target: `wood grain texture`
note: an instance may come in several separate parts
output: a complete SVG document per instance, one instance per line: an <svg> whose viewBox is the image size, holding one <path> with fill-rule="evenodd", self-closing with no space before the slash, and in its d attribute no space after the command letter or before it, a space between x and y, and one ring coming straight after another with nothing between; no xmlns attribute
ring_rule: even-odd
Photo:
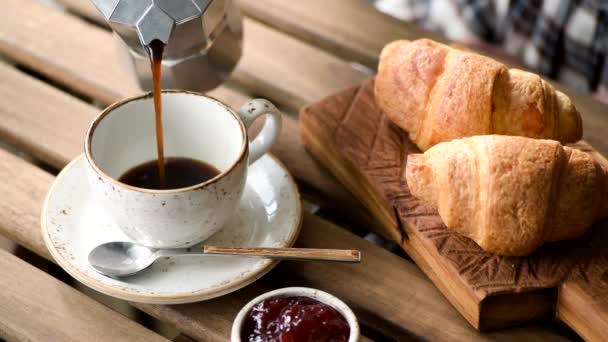
<svg viewBox="0 0 608 342"><path fill-rule="evenodd" d="M274 248L228 247L204 246L203 250L205 254L218 255L236 255L266 257L274 259L289 260L316 261L329 261L359 263L361 258L360 251L347 249L329 249L307 248Z"/></svg>
<svg viewBox="0 0 608 342"><path fill-rule="evenodd" d="M406 23L379 12L372 8L369 2L364 0L338 0L330 1L318 0L300 1L293 3L280 0L241 0L240 5L245 15L288 34L311 43L311 45L319 47L348 61L352 61L374 67L378 62L378 55L380 50L387 42L398 39L416 39L423 36L440 41L447 41L441 35L420 29L414 25ZM90 2L81 0L59 0L67 9L105 26L105 21ZM363 22L366 30L360 29Z"/></svg>
<svg viewBox="0 0 608 342"><path fill-rule="evenodd" d="M363 259L361 265L325 263L284 262L261 281L233 294L205 302L182 305L160 305L132 304L155 317L171 324L187 335L205 341L223 341L229 336L231 323L240 307L252 298L268 290L283 286L294 285L315 287L332 293L344 300L354 309L362 324L374 327L383 334L397 340L403 340L414 335L427 337L431 339L488 340L506 338L523 338L531 340L561 339L559 335L546 328L534 326L508 331L482 335L473 330L448 303L415 265L340 228L312 215L306 215L297 247L324 248L354 248L362 251ZM52 261L40 234L40 212L43 199L53 180L51 175L16 157L0 150L0 176L12 182L0 182L0 218L0 233Z"/></svg>
<svg viewBox="0 0 608 342"><path fill-rule="evenodd" d="M3 3L4 9L0 15L0 51L8 57L48 77L66 85L71 85L80 93L108 104L120 97L140 93L135 80L121 68L108 69L103 66L109 63L122 63L126 62L121 56L111 35L102 30L96 29L90 24L79 20L65 21L67 16L35 1L7 0ZM73 45L75 41L81 46L77 48Z"/></svg>
<svg viewBox="0 0 608 342"><path fill-rule="evenodd" d="M379 51L387 42L398 39L414 39L424 36L440 41L444 39L439 35L422 30L411 24L406 23L376 11L368 1L362 0L336 0L332 1L318 0L291 2L279 0L241 0L241 5L247 15L321 47L347 60L355 61L375 68L378 62Z"/></svg>
<svg viewBox="0 0 608 342"><path fill-rule="evenodd" d="M18 245L11 241L1 236L0 237L0 249L1 249L8 252L12 254L14 254L17 249L18 249Z"/></svg>
<svg viewBox="0 0 608 342"><path fill-rule="evenodd" d="M119 51L115 40L110 33L69 15L49 8L33 0L9 0L4 6L8 9L0 14L0 51L9 57L77 91L106 103L111 103L119 96L129 96L140 91L125 67L126 62ZM334 91L361 81L366 75L354 69L343 61L321 50L302 43L296 39L252 20L244 19L244 27L247 37L244 41L243 56L232 77L252 90L252 94L264 96L295 109L325 96L328 88ZM337 74L341 76L324 80L324 87L318 88L319 75ZM72 4L72 9L91 16L90 6L76 6ZM36 18L34 23L16 19L20 17ZM296 63L299 67L297 71L293 68ZM20 44L25 40L29 44ZM79 31L78 35L71 34Z"/></svg>
<svg viewBox="0 0 608 342"><path fill-rule="evenodd" d="M86 131L92 121L101 110L26 74L0 61L0 77L5 81L0 83L0 135L2 139L27 151L41 160L57 168L61 168L76 156L83 152L82 145ZM234 106L239 105L250 99L248 96L224 87L217 89L210 93L211 96L221 99ZM285 122L286 126L292 127L297 126L295 122ZM32 100L30 94L35 94L36 100ZM292 140L291 136L285 138Z"/></svg>
<svg viewBox="0 0 608 342"><path fill-rule="evenodd" d="M357 197L365 203L385 226L385 235L400 243L408 253L434 282L450 301L474 327L484 330L511 325L537 318L551 316L557 297L557 288L575 266L594 264L601 272L608 272L604 258L608 251L591 247L595 244L605 244L608 240L600 234L603 229L594 229L583 239L544 246L529 257L501 257L484 252L471 240L447 230L435 209L413 197L402 182L401 177L408 153L417 153L418 150L405 134L387 119L376 106L373 97L373 81L369 80L360 87L351 88L304 109L301 114L301 125L304 141L310 151L332 170ZM582 276L572 280L585 283L597 290L592 301L583 302L588 306L605 303L607 293L602 292L608 279L595 279L604 276L585 269ZM575 146L586 151L592 151L589 145L582 143ZM595 152L595 158L606 166L606 160ZM593 316L603 321L603 311Z"/></svg>
<svg viewBox="0 0 608 342"><path fill-rule="evenodd" d="M375 70L380 51L385 44L396 39L416 39L424 37L447 43L446 39L439 35L402 22L375 10L366 0L343 0L331 1L313 0L294 3L277 0L243 0L242 6L246 14L268 25L279 29L348 60L355 60ZM337 63L334 59L318 58L320 49L307 48L305 44L283 34L276 36L277 40L266 40L266 47L283 46L283 42L289 42L301 48L291 50L298 53L272 56L280 59L280 64L303 65L302 70L310 70L303 75L294 75L293 68L263 69L263 73L255 71L255 64L243 64L248 66L240 75L238 66L237 71L238 78L257 94L266 96L276 101L287 101L297 108L303 103L311 103L323 96L333 93L352 82L353 77L364 77L365 73L345 66L346 63ZM551 82L557 89L569 95L583 116L584 138L603 154L608 154L608 140L604 139L606 121L605 114L608 110L608 106L588 96L582 95L555 82ZM71 6L76 12L95 18L99 18L89 6L80 4L81 0L61 0ZM272 82L277 79L288 80L288 90L275 89ZM512 65L495 54L488 55ZM318 87L316 91L305 91L311 87L307 84ZM249 35L245 43L255 41ZM246 49L253 52L257 45L251 44L251 49ZM326 68L327 62L331 61L332 68ZM299 56L310 56L305 60ZM360 29L363 22L366 29ZM246 53L244 60L249 57ZM286 79L283 75L290 75Z"/></svg>
<svg viewBox="0 0 608 342"><path fill-rule="evenodd" d="M142 92L131 78L116 49L111 33L68 14L57 11L32 0L15 1L11 0L3 5L8 9L0 13L0 52L7 54L17 62L25 65L61 84L79 93L83 93L105 104ZM64 155L56 155L48 161L54 166L59 167L74 157L77 150L69 151L63 147L69 142L76 147L75 140L82 141L90 120L100 111L91 106L68 104L75 101L71 97L61 93L42 83L32 84L31 78L19 73L4 66L0 71L12 80L1 84L0 100L7 108L0 114L8 118L5 126L0 120L0 129L11 142L24 145L37 156L41 153L64 151ZM281 135L271 151L279 157L298 181L318 190L331 201L325 201L340 208L356 208L357 220L366 224L373 224L367 213L337 181L314 161L302 146L297 121L284 115ZM252 44L240 64L248 64L251 71L244 74L258 75L255 63L264 64L266 72L274 72L272 66L279 58L266 59L261 52L255 52L255 40L268 41L264 33L272 30L266 29L257 30L260 35L247 34ZM237 109L250 97L223 86L208 93ZM12 84L25 84L27 91L41 92L41 97L34 103L27 103L27 93ZM27 21L4 18L10 14L14 16L35 17L38 24L31 28ZM294 75L282 79L289 79L292 83L284 85L298 94L301 89L292 85L298 81ZM258 91L255 86L251 90L251 94L262 95L272 90ZM335 84L335 90L352 82L347 80ZM69 75L95 75L77 80ZM50 122L40 120L41 115L48 115ZM253 55L254 61L247 62L247 55ZM312 96L317 99L323 96L320 92ZM309 98L300 98L298 103L304 103ZM20 45L19 40L27 40L28 44ZM23 129L26 123L31 124L30 129ZM53 129L54 125L59 125L60 131ZM40 108L48 107L49 114ZM273 78L276 74L269 74L266 78ZM280 36L271 39L282 41ZM16 129L9 131L14 123ZM100 73L108 77L97 77ZM21 96L23 100L17 100L16 96ZM45 34L38 34L43 28ZM282 49L291 49L291 45ZM78 31L78 35L70 34Z"/></svg>
<svg viewBox="0 0 608 342"><path fill-rule="evenodd" d="M196 342L195 340L183 334L180 334L171 341L176 342Z"/></svg>
<svg viewBox="0 0 608 342"><path fill-rule="evenodd" d="M293 93L298 97L295 103L312 102L324 94L329 94L352 82L351 77L365 77L364 73L357 71L334 59L326 58L320 51L283 34L277 34L262 25L252 26L254 33L248 31L246 43L256 42L245 47L246 51L241 65L237 69L237 78L255 93L269 97L280 103L293 103ZM373 37L374 47L373 53L378 54L385 43L397 38L391 32L407 35L412 38L418 38L425 35L424 31L410 30L410 27L383 14L375 12L368 3L356 0L322 2L322 1L301 2L290 4L274 0L244 1L242 5L246 13L270 25L284 29L282 25L276 25L276 21L286 21L292 25L298 26L298 30L318 30L328 37L337 32L346 31L345 37L350 37L350 33L366 37ZM331 177L319 171L317 165L302 153L281 153L274 151L288 166L299 165L290 169L300 181L306 178L306 184L322 192L340 194L339 200L324 204L344 203L344 207L357 207ZM586 139L602 152L608 154L608 140L603 138L606 107L598 102L584 96L573 96L574 101L583 113ZM261 51L260 42L275 50L291 52L278 54L275 59L273 67L256 69L256 65L269 65L263 59L268 55ZM362 219L356 219L377 232L376 223L363 210L352 210L363 215ZM359 22L369 23L373 27L390 27L390 32L378 32L382 29L361 30ZM333 15L338 12L353 20L334 20ZM297 144L276 144L275 149L279 150L284 146L291 148ZM280 79L284 88L273 86L273 79ZM295 171L296 168L309 170L308 175L302 175ZM87 2L83 7L88 6L87 0L70 0L77 8L79 2ZM337 39L336 44L349 43L352 39ZM307 70L302 74L306 76L294 75L294 70ZM336 11L334 6L343 6L343 11ZM332 71L325 67L331 60ZM289 33L302 37L294 31L287 29ZM286 135L299 139L297 134ZM317 40L307 40L316 44ZM310 57L303 60L302 55ZM311 86L317 90L310 91ZM575 94L569 90L567 94ZM314 21L315 25L307 24ZM86 10L79 11L86 14ZM256 11L261 15L254 15Z"/></svg>
<svg viewBox="0 0 608 342"><path fill-rule="evenodd" d="M4 81L0 83L0 135L2 139L27 151L37 158L43 160L53 166L59 168L83 151L84 136L89 125L98 113L98 109L25 74L6 64L0 62L0 76ZM31 96L36 96L34 101Z"/></svg>
<svg viewBox="0 0 608 342"><path fill-rule="evenodd" d="M246 14L270 26L275 27L348 60L353 60L376 70L379 53L386 44L397 39L409 39L428 38L447 43L445 37L429 31L423 30L411 24L405 23L375 10L369 2L364 0L345 0L325 1L321 0L299 1L295 3L278 0L241 0L242 6ZM550 82L559 90L570 96L583 117L584 138L603 154L608 154L608 140L604 139L606 128L605 112L608 112L608 106L590 97L579 93L555 82ZM504 54L497 54L489 49L481 52L511 65L511 60L504 60Z"/></svg>
<svg viewBox="0 0 608 342"><path fill-rule="evenodd" d="M0 83L0 137L13 144L27 151L39 159L57 168L61 168L70 160L82 152L82 141L90 123L100 110L25 74L12 67L0 62L0 75L6 82ZM272 148L271 152L278 156L300 183L319 190L328 207L336 207L344 213L360 207L359 203L325 170L305 151L300 139L298 123L288 116L283 116L283 127L277 143ZM219 87L208 94L217 98L237 109L251 97L226 87ZM358 209L358 215L353 215L353 222L373 222L364 210ZM37 94L37 101L31 101L28 94Z"/></svg>
<svg viewBox="0 0 608 342"><path fill-rule="evenodd" d="M384 269L380 266L393 258L395 263L387 262L392 265L391 277L394 290L389 291L378 285L377 275L370 272L358 291L351 291L353 282L335 282L324 285L349 288L345 292L355 300L360 301L359 297L366 297L367 304L357 304L361 308L368 308L365 322L376 322L378 326L387 326L387 331L393 331L392 336L405 336L412 333L422 336L426 335L441 339L460 337L468 340L524 337L533 339L556 338L545 329L535 327L514 331L505 332L504 334L480 335L470 330L456 312L439 295L424 277L419 280L412 280L414 272L419 272L412 264L386 252L382 251L385 255L381 258L373 260L371 272ZM79 90L82 84L62 75L75 73L73 67L86 73L87 69L81 69L83 65L90 67L96 63L79 63L83 59L96 57L88 52L92 45L87 45L91 40L87 30L93 30L109 36L109 33L91 25L72 24L77 19L65 14L55 14L44 7L27 0L20 2L10 1L4 6L15 6L19 11L23 8L29 9L19 14L34 16L46 24L37 26L48 31L42 36L19 26L22 22L13 20L13 26L3 26L1 30L20 30L29 32L26 38L36 43L40 36L49 41L39 43L52 45L52 40L70 38L71 44L65 47L69 53L55 55L53 49L47 49L44 54L39 54L37 44L29 44L21 51L25 57L20 54L11 54L15 59L27 62L32 56L46 56L35 61L46 64L41 68L37 68L35 63L31 64L32 68L43 71L44 75L72 89ZM260 82L269 82L278 77L283 77L291 81L284 85L291 87L290 92L297 95L301 102L315 100L315 96L332 91L349 83L349 76L336 82L319 82L329 76L339 78L341 73L348 73L347 68L339 67L340 73L336 73L336 69L324 67L329 59L315 58L317 49L299 49L309 54L310 58L302 59L301 55L287 53L288 58L280 63L290 63L292 72L286 77L270 68L264 69L266 74L259 78ZM191 305L191 313L182 307L178 308L155 306L145 306L145 310L166 320L170 320L180 327L186 327L192 331L191 335L204 340L224 340L230 323L229 315L222 313L221 308L225 306L225 302L219 302L214 310L206 311L205 306ZM359 242L370 248L379 249L336 228L337 234L327 233L327 222L321 221L311 224L309 231L315 232L318 242L330 243L334 241L341 241L349 247ZM308 157L304 157L312 168L319 171L320 177L307 179L316 184L325 184L336 187L335 181L320 168ZM298 90L307 87L300 84L301 80L308 82L315 82L320 88L315 95L298 96ZM313 67L308 69L311 74L316 73L320 76L302 78L292 70L302 62ZM83 89L93 96L99 92L85 89L87 87L97 87L95 82L108 82L103 79L90 79ZM336 271L333 267L324 270L338 278L349 276L349 270ZM367 298L370 293L378 293L384 306L375 306L368 303L374 298ZM324 279L312 270L309 275L311 284L316 284ZM272 58L259 58L260 62L273 64L280 55L272 55ZM298 170L307 170L302 174L315 175L312 171L301 165L293 171L298 178ZM120 69L116 63L109 59L104 67ZM12 227L6 226L2 223L4 233L15 235ZM69 63L55 63L57 56L69 59ZM428 291L435 291L429 294L429 298L418 298L418 294ZM249 89L254 94L261 94L254 83ZM275 35L277 45L283 42L284 35ZM81 28L77 38L72 37L73 28ZM298 134L289 134L293 141L299 141ZM102 84L102 88L111 88L113 84ZM260 38L251 37L247 39L268 39L262 35ZM103 102L104 95L94 97ZM54 20L44 21L47 16L55 18ZM273 87L266 87L264 91L271 92ZM296 152L288 155L296 160ZM27 232L18 235L27 239ZM318 186L320 190L328 193L326 188ZM443 329L437 329L436 322L441 325ZM63 150L55 153L68 155ZM356 78L362 77L363 73L357 73ZM332 65L336 64L336 59L331 59ZM285 148L287 152L298 150ZM15 208L9 207L19 213L24 214ZM396 305L393 296L399 299ZM251 68L257 68L254 63ZM53 98L52 93L47 98ZM384 319L390 319L390 324ZM196 312L200 316L193 316ZM48 185L40 187L45 189ZM28 217L31 213L23 215ZM365 255L369 253L366 248Z"/></svg>
<svg viewBox="0 0 608 342"><path fill-rule="evenodd" d="M303 43L297 39L281 32L273 30L264 25L249 19L244 19L245 37L243 48L243 56L231 78L249 89L254 93L268 98L286 106L297 109L307 104L325 97L327 94L358 83L367 77L366 73L354 69L347 63L326 52L312 46Z"/></svg>
<svg viewBox="0 0 608 342"><path fill-rule="evenodd" d="M79 0L58 0L67 10L78 14L91 20L103 26L107 26L106 22L91 1Z"/></svg>
<svg viewBox="0 0 608 342"><path fill-rule="evenodd" d="M231 78L249 89L257 96L263 96L294 109L298 109L305 104L318 100L330 93L357 83L365 78L367 74L354 68L344 61L320 49L304 43L288 34L271 29L245 17L244 22L245 38L243 44L243 56ZM68 8L97 22L103 23L103 19L87 4L81 4L79 0L61 0ZM277 6L267 7L268 11L280 15L280 11L290 7L302 6L301 2L294 4L284 2ZM244 9L248 8L248 3L241 3ZM319 82L321 75L329 76ZM344 8L347 12L351 8L350 4ZM335 11L331 13L343 13L348 16L344 11Z"/></svg>
<svg viewBox="0 0 608 342"><path fill-rule="evenodd" d="M110 309L5 251L0 250L0 268L3 272L0 281L0 337L10 341L167 341L162 337Z"/></svg>
<svg viewBox="0 0 608 342"><path fill-rule="evenodd" d="M600 239L596 237L589 248L595 256L577 265L559 289L556 307L556 315L574 329L587 341L608 341L608 258L604 241L608 241L608 235L605 228Z"/></svg>

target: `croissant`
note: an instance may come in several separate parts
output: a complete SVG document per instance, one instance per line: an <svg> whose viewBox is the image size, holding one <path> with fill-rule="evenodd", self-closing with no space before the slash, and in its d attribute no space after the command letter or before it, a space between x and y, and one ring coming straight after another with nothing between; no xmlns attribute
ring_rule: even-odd
<svg viewBox="0 0 608 342"><path fill-rule="evenodd" d="M411 41L396 41L387 45L381 52L379 68L375 83L375 99L379 107L391 121L409 133L410 139L423 151L440 142L476 135L493 134L513 135L558 140L563 143L573 142L581 139L582 133L581 117L569 98L537 75L516 69L509 69L504 65L490 58L452 48L427 39Z"/></svg>
<svg viewBox="0 0 608 342"><path fill-rule="evenodd" d="M436 207L443 221L448 228L470 238L486 251L502 255L519 256L528 255L543 243L576 238L583 234L595 219L605 217L608 212L606 171L588 153L562 146L558 141L509 136L489 135L459 139L438 144L421 154L409 154L405 170L405 178L412 195Z"/></svg>

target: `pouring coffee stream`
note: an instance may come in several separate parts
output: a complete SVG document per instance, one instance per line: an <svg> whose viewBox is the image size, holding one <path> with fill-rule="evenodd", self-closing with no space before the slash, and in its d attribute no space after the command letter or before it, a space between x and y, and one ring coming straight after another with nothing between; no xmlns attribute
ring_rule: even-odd
<svg viewBox="0 0 608 342"><path fill-rule="evenodd" d="M150 189L161 190L181 188L202 183L216 176L220 173L214 166L200 160L182 157L165 157L162 100L162 67L163 55L166 44L159 40L153 40L146 48L149 55L151 72L153 76L153 95L155 132L157 152L157 158L134 167L123 174L118 180L129 185Z"/></svg>
<svg viewBox="0 0 608 342"><path fill-rule="evenodd" d="M242 49L242 18L236 1L224 0L175 0L167 1L145 0L91 0L101 14L123 43L121 50L131 62L131 70L137 77L143 89L153 90L155 106L158 174L160 189L168 189L167 177L172 177L166 166L164 151L161 90L163 84L165 88L184 89L199 92L206 92L216 87L224 81L232 71L240 58Z"/></svg>
<svg viewBox="0 0 608 342"><path fill-rule="evenodd" d="M162 113L162 61L165 45L161 40L155 39L147 46L150 59L151 69L153 77L153 94L154 98L155 120L156 137L157 147L157 160L160 189L167 189L166 169L165 167L164 152L163 126Z"/></svg>

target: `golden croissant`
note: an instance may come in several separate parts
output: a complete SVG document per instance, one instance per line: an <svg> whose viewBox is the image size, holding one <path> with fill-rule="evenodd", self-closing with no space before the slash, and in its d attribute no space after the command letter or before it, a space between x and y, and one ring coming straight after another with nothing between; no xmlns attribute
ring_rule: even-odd
<svg viewBox="0 0 608 342"><path fill-rule="evenodd" d="M443 221L448 228L470 238L486 251L502 255L521 256L529 254L543 243L576 238L583 234L595 219L605 217L608 212L607 203L607 173L590 155L582 151L562 146L558 141L509 136L489 135L459 139L438 144L422 154L409 154L405 171L405 178L412 195L436 207Z"/></svg>
<svg viewBox="0 0 608 342"><path fill-rule="evenodd" d="M558 140L563 143L573 142L582 139L582 125L580 115L568 97L535 74L515 69L509 69L504 65L490 58L456 49L427 39L412 41L396 41L387 45L381 52L379 68L375 83L375 99L377 104L390 120L409 133L410 139L423 151L440 142L476 135L493 134L513 135Z"/></svg>

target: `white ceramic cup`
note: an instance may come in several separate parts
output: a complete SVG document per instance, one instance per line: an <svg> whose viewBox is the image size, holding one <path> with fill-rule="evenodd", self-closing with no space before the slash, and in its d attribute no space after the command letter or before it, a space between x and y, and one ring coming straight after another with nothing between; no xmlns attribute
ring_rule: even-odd
<svg viewBox="0 0 608 342"><path fill-rule="evenodd" d="M150 247L169 248L191 246L206 239L222 228L237 208L246 182L248 166L268 151L279 134L281 126L281 112L267 100L255 99L242 106L238 113L219 101L201 94L183 91L164 90L162 94L164 145L165 157L186 157L203 161L217 168L221 174L205 182L184 188L164 190L154 190L135 187L117 181L125 172L145 162L157 159L153 97L149 94L123 100L108 107L92 123L85 138L85 154L88 164L87 176L95 199L126 235L136 242ZM249 142L247 131L252 122L262 115L267 116L263 128L253 141Z"/></svg>
<svg viewBox="0 0 608 342"><path fill-rule="evenodd" d="M231 342L242 342L241 335L244 321L251 311L254 306L264 300L274 297L302 296L312 298L316 300L332 307L345 318L350 328L350 335L347 342L358 342L360 338L360 330L357 318L351 309L342 301L336 297L326 292L312 288L300 287L288 287L267 292L255 298L245 305L239 312L233 322L231 333Z"/></svg>

